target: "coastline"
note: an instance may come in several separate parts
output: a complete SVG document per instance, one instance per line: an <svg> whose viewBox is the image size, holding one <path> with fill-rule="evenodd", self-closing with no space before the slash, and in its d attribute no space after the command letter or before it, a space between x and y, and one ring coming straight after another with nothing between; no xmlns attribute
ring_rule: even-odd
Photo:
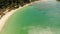
<svg viewBox="0 0 60 34"><path fill-rule="evenodd" d="M20 7L14 10L10 10L12 11L5 13L7 14L3 16L0 20L0 32L2 30L6 22L10 16L16 12L16 11L28 6L34 3L41 2L39 1L34 1L36 2L32 2L23 6L24 7Z"/></svg>

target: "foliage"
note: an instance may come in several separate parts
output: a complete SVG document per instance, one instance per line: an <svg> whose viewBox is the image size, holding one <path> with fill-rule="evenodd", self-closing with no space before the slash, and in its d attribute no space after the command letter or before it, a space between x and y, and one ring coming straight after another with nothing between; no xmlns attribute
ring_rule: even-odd
<svg viewBox="0 0 60 34"><path fill-rule="evenodd" d="M4 13L6 10L10 11L14 9L21 7L19 6L23 7L24 5L34 1L37 1L35 0L0 0L0 17L1 17L6 14Z"/></svg>

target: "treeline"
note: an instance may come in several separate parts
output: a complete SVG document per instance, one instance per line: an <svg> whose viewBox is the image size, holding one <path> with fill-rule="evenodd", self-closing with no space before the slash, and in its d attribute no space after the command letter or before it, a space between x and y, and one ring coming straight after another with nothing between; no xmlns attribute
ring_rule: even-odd
<svg viewBox="0 0 60 34"><path fill-rule="evenodd" d="M59 1L60 1L60 0L56 0Z"/></svg>
<svg viewBox="0 0 60 34"><path fill-rule="evenodd" d="M19 8L21 6L22 7L26 4L30 3L31 2L38 1L36 0L0 0L0 17L1 17L6 14L5 13L6 10L10 11L14 9Z"/></svg>

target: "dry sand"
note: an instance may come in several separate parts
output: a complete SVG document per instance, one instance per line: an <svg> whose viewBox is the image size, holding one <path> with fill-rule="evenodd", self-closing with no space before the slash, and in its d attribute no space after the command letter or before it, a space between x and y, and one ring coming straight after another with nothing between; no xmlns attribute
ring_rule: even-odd
<svg viewBox="0 0 60 34"><path fill-rule="evenodd" d="M5 23L12 14L14 14L15 11L16 13L16 11L21 9L29 5L28 3L27 5L26 5L23 7L19 7L18 9L10 11L11 12L5 13L7 14L3 16L0 20L0 32L3 27Z"/></svg>
<svg viewBox="0 0 60 34"><path fill-rule="evenodd" d="M5 13L7 14L3 16L0 20L0 31L1 31L6 22L11 15L15 13L13 12L17 12L16 11L28 6L34 3L41 2L39 1L35 1L37 2L33 2L29 4L24 5L26 6L20 7L18 9L10 11L11 12Z"/></svg>

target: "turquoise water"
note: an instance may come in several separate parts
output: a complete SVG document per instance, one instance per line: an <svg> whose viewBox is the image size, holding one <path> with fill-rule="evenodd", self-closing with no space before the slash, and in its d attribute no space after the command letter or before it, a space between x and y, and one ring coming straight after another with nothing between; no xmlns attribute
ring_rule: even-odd
<svg viewBox="0 0 60 34"><path fill-rule="evenodd" d="M60 2L52 1L50 2L41 2L35 3L31 5L20 10L19 10L15 13L7 20L6 24L3 29L1 33L2 34L60 34Z"/></svg>

